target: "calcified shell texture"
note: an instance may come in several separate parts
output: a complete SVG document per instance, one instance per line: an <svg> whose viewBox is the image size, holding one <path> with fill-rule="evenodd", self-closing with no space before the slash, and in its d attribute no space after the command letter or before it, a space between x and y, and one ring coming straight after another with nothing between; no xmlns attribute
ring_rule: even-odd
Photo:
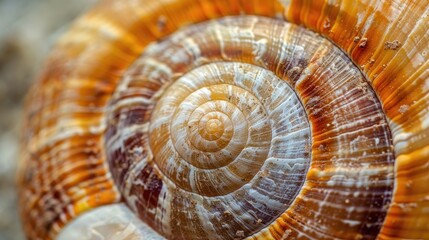
<svg viewBox="0 0 429 240"><path fill-rule="evenodd" d="M268 239L429 239L429 133L429 5L428 1L358 1L192 0L111 0L102 2L77 21L55 47L40 78L28 95L19 183L21 211L27 237L34 239Z"/></svg>

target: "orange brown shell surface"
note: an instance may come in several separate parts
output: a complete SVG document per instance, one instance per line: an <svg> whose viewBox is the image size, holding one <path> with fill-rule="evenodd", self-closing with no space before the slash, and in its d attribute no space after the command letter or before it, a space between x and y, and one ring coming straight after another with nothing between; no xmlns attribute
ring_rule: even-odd
<svg viewBox="0 0 429 240"><path fill-rule="evenodd" d="M104 0L77 21L55 47L39 80L28 95L19 183L21 213L26 233L29 239L100 239L114 236L123 239L429 239L429 105L429 1L363 1L189 0Z"/></svg>

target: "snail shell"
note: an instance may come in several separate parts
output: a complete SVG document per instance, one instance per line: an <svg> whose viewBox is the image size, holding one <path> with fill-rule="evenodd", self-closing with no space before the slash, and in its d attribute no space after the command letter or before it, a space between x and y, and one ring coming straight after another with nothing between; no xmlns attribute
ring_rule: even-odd
<svg viewBox="0 0 429 240"><path fill-rule="evenodd" d="M110 1L103 2L79 19L53 50L43 74L28 96L20 176L20 207L27 237L34 239L63 239L115 237L122 239L389 239L429 239L429 179L428 68L429 34L428 30L429 6L428 1L342 1L213 1L205 0Z"/></svg>

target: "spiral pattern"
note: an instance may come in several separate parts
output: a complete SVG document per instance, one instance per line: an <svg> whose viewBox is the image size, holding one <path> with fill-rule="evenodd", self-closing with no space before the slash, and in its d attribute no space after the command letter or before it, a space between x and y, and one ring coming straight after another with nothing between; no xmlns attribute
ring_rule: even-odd
<svg viewBox="0 0 429 240"><path fill-rule="evenodd" d="M23 165L19 180L22 212L28 237L38 239L66 239L107 237L157 239L429 239L427 209L429 205L428 144L428 116L429 102L427 93L429 38L427 28L429 5L423 1L394 1L208 0L106 0L82 17L58 43L39 82L28 96L26 128L23 138Z"/></svg>
<svg viewBox="0 0 429 240"><path fill-rule="evenodd" d="M367 228L365 239L377 233L383 220L392 187L392 152L389 148L389 131L380 106L370 87L352 64L343 67L346 56L325 40L301 28L271 19L256 17L234 17L192 26L176 33L164 41L151 45L124 76L110 104L106 140L107 158L115 180L127 202L144 221L169 239L213 239L218 238L231 239L263 233L262 229L277 228L274 220L286 212L293 202L316 200L320 191L336 198L320 200L326 204L314 208L320 211L332 211L333 204L342 198L355 208L367 202L350 200L341 191L354 192L354 197L370 197L375 207L349 215L350 220L342 220L336 223L355 229ZM312 143L309 121L313 123L313 152L318 150L303 186L310 163ZM360 168L358 175L342 178L349 167ZM370 212L377 213L369 221L360 222L360 217ZM375 185L367 184L370 178L379 178ZM337 75L335 67L350 73ZM344 139L350 139L349 146L340 145ZM292 36L300 36L286 42L280 40ZM323 42L321 49L314 39ZM274 31L267 34L268 25ZM278 48L284 55L278 56ZM340 99L348 99L346 105ZM156 216L165 211L162 218ZM301 190L301 197L295 199ZM331 56L328 51L335 51Z"/></svg>
<svg viewBox="0 0 429 240"><path fill-rule="evenodd" d="M261 168L266 159L276 162L282 161L300 163L293 156L307 156L301 160L303 166L308 162L308 146L305 152L305 144L310 142L308 124L304 118L305 113L297 98L287 84L265 70L246 65L224 64L214 64L201 67L190 72L182 77L169 87L158 102L154 112L149 134L155 162L168 177L185 190L208 196L224 195L236 190L252 179ZM302 134L294 137L290 136L291 130L298 125ZM301 148L293 149L288 148L294 141L304 143ZM273 124L281 121L291 121L289 126ZM270 101L271 94L278 97L274 103ZM304 175L307 168L303 167L299 175ZM277 87L273 89L264 88L273 84ZM298 118L294 123L291 118Z"/></svg>

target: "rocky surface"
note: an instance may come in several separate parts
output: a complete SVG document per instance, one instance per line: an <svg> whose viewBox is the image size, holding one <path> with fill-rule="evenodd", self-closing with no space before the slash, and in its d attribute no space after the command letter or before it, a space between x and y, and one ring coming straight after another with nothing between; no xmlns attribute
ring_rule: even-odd
<svg viewBox="0 0 429 240"><path fill-rule="evenodd" d="M19 150L19 137L23 99L29 87L36 77L43 65L43 61L57 38L67 27L72 20L96 2L96 0L16 0L0 0L0 7L0 240L7 240L24 239L18 214L17 198L15 181Z"/></svg>

